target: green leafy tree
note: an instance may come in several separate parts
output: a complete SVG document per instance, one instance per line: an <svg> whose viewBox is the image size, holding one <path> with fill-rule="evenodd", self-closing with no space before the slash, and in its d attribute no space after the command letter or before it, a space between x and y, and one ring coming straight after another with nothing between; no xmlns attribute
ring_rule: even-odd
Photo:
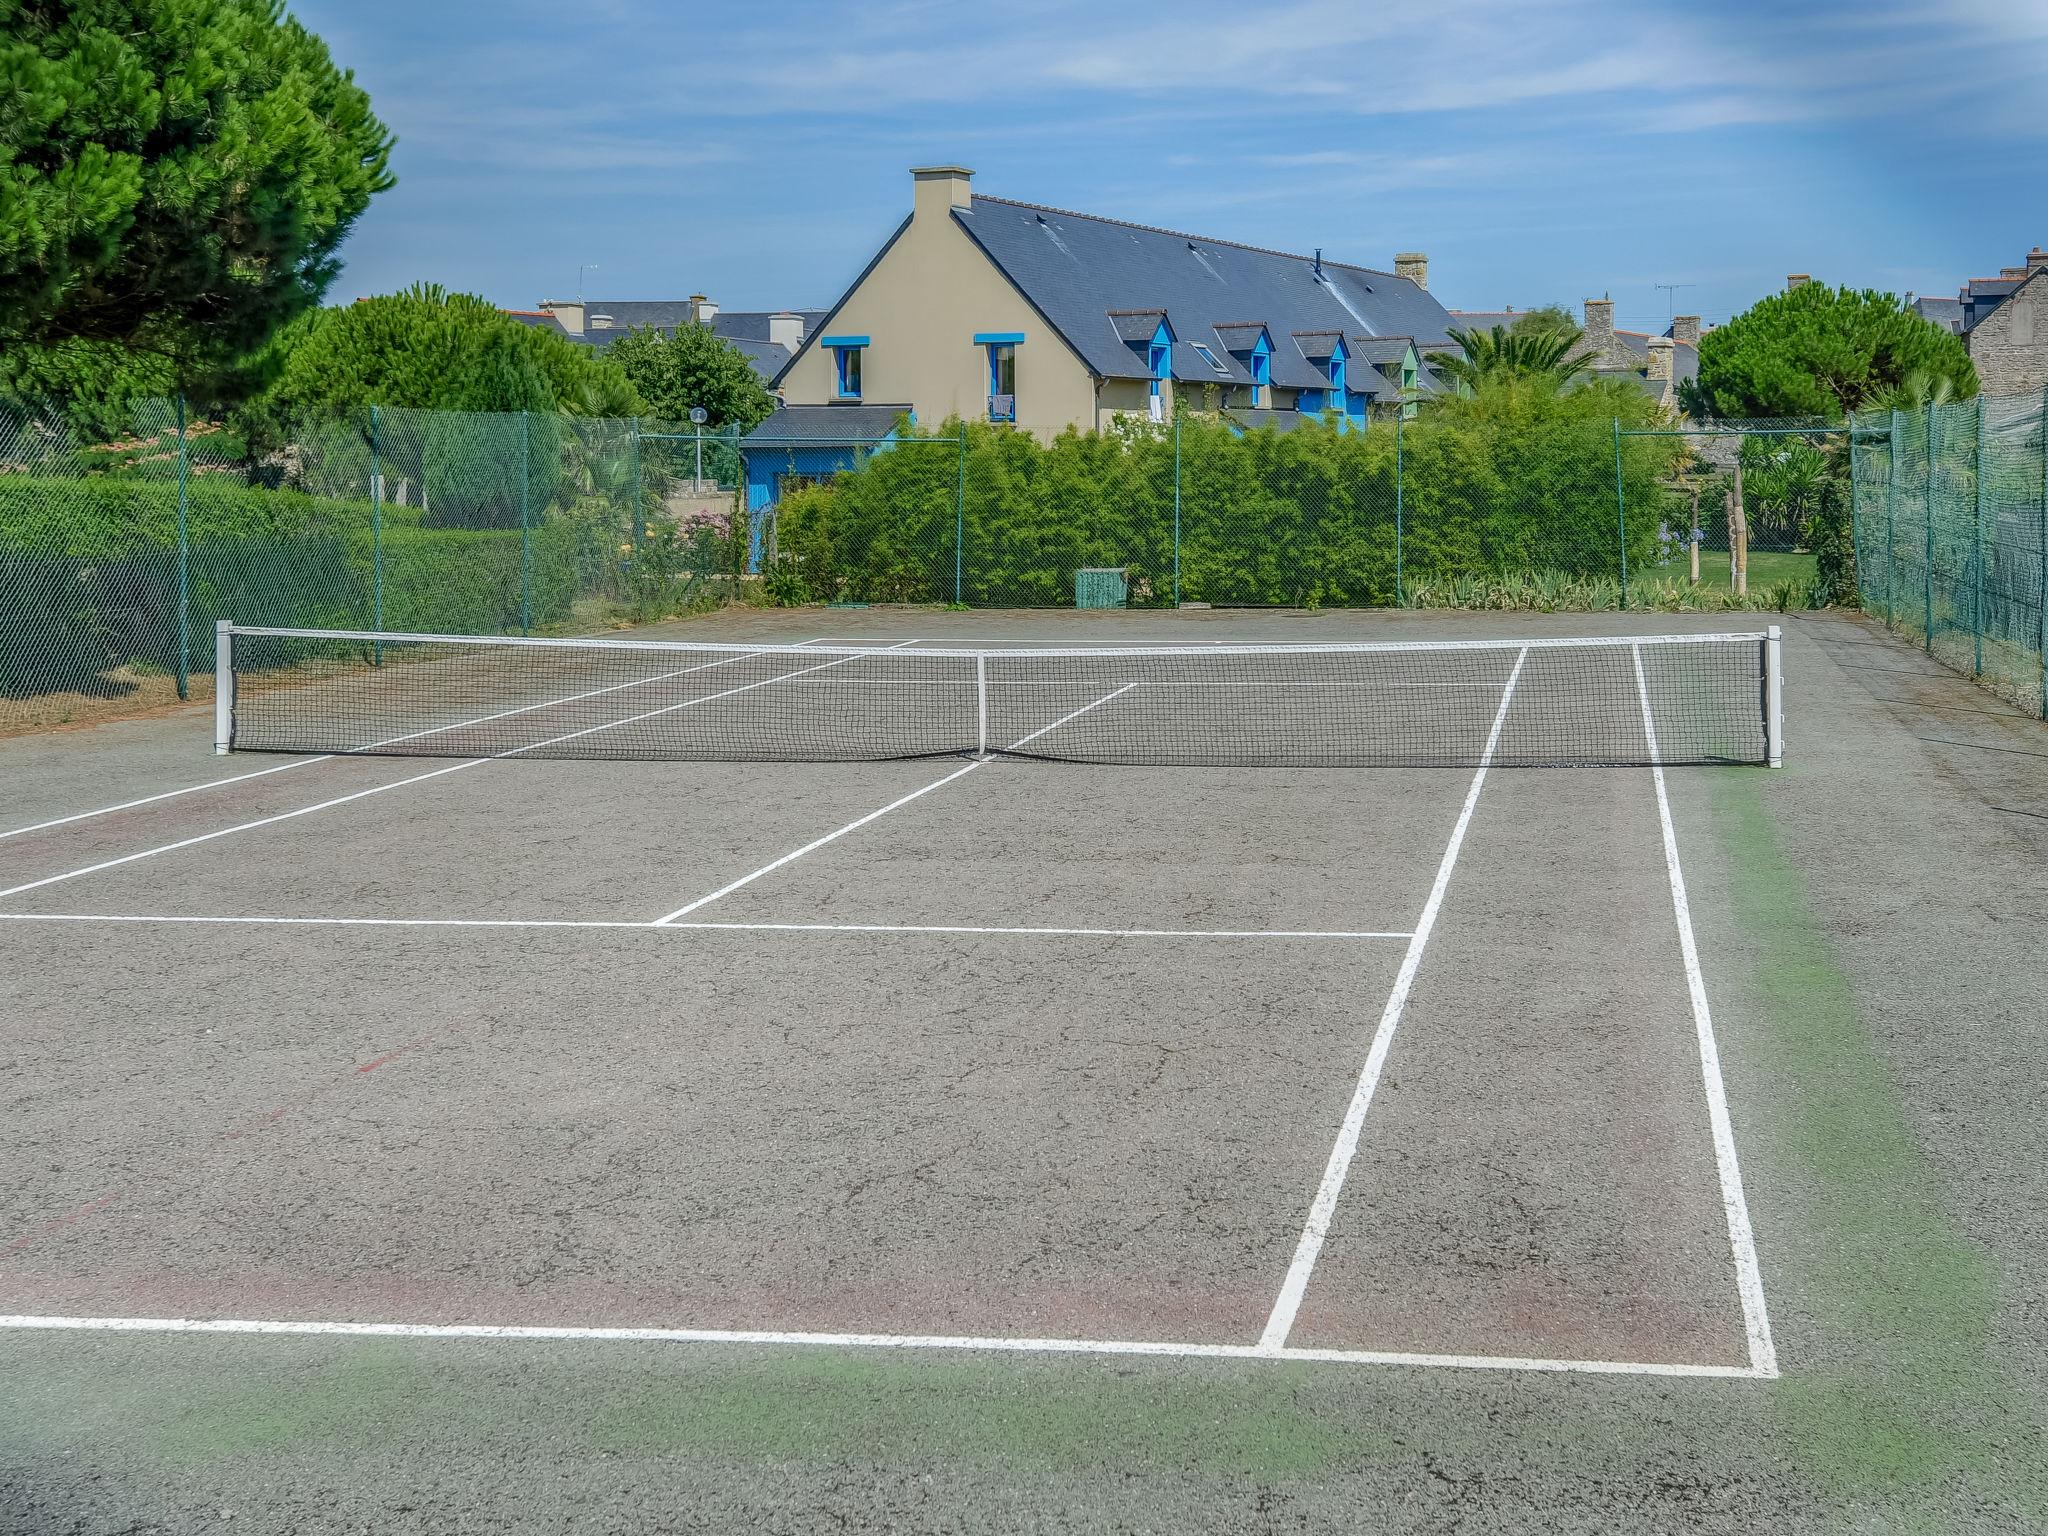
<svg viewBox="0 0 2048 1536"><path fill-rule="evenodd" d="M48 403L60 408L75 432L87 441L103 442L134 430L137 403L174 395L181 383L176 362L160 354L138 353L110 343L70 340L47 346L0 346L0 400L40 407Z"/></svg>
<svg viewBox="0 0 2048 1536"><path fill-rule="evenodd" d="M1545 305L1523 312L1514 320L1509 328L1512 334L1569 333L1575 342L1582 333L1581 327L1568 308L1558 305Z"/></svg>
<svg viewBox="0 0 2048 1536"><path fill-rule="evenodd" d="M671 336L650 328L635 328L608 346L606 356L622 369L643 400L649 414L669 420L684 420L693 406L705 409L710 427L750 431L770 414L775 404L744 354L705 326L692 324L677 327Z"/></svg>
<svg viewBox="0 0 2048 1536"><path fill-rule="evenodd" d="M349 73L335 66L323 42L285 14L281 0L5 0L0 7L0 349L101 345L161 356L193 386L261 346L279 326L316 305L338 270L336 251L373 196L394 184L386 166L392 139ZM105 374L104 363L66 349L48 367L70 360Z"/></svg>
<svg viewBox="0 0 2048 1536"><path fill-rule="evenodd" d="M1521 329L1519 323L1514 331L1497 324L1486 330L1451 327L1447 333L1461 350L1432 352L1425 360L1440 374L1474 392L1504 381L1532 381L1560 388L1574 380L1582 371L1588 355L1577 350L1582 336L1578 327Z"/></svg>
<svg viewBox="0 0 2048 1536"><path fill-rule="evenodd" d="M1810 284L1766 298L1700 340L1698 378L1683 385L1681 397L1689 413L1702 418L1840 418L1888 396L1916 374L1925 375L1930 390L1943 380L1955 399L1977 394L1978 378L1960 338L1909 310L1895 295Z"/></svg>
<svg viewBox="0 0 2048 1536"><path fill-rule="evenodd" d="M297 322L273 343L278 375L257 406L258 419L277 430L313 417L348 414L371 404L449 411L556 412L580 415L633 415L641 406L624 372L610 359L552 333L520 324L478 297L447 293L434 285L416 285L406 291L320 311Z"/></svg>

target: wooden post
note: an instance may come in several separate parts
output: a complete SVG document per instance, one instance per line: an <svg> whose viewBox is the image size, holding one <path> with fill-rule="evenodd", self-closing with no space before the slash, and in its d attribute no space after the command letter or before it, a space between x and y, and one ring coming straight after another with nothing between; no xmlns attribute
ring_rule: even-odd
<svg viewBox="0 0 2048 1536"><path fill-rule="evenodd" d="M1748 535L1742 465L1738 454L1734 471L1734 484L1732 493L1734 514L1731 521L1730 540L1733 566L1732 581L1733 589L1737 596L1747 595Z"/></svg>
<svg viewBox="0 0 2048 1536"><path fill-rule="evenodd" d="M1695 482L1690 488L1691 496L1690 559L1690 583L1696 587L1700 580L1700 565L1701 531L1699 517L1700 489Z"/></svg>

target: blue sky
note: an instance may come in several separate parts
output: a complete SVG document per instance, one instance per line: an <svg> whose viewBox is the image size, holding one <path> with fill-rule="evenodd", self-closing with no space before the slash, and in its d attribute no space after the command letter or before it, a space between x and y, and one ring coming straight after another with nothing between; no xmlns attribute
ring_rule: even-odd
<svg viewBox="0 0 2048 1536"><path fill-rule="evenodd" d="M1432 290L1451 308L1523 307L1611 292L1620 324L1646 327L1675 309L1722 321L1796 272L1899 292L1946 293L2048 241L2048 4L2041 0L1791 0L1677 4L1659 0L1181 0L1141 7L1049 0L778 0L774 5L640 0L297 0L292 9L354 71L397 136L397 188L374 202L347 245L337 301L428 280L517 308L583 291L594 298L675 298L701 290L729 308L824 306L835 299L908 209L912 163L962 162L985 193L1378 266L1408 248L1430 254Z"/></svg>

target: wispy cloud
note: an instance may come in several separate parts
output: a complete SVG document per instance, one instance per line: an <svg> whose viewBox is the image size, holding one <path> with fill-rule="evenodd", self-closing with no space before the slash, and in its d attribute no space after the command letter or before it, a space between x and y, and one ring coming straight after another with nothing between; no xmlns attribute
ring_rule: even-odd
<svg viewBox="0 0 2048 1536"><path fill-rule="evenodd" d="M775 7L599 0L567 13L551 0L297 0L295 10L353 66L400 137L398 189L372 209L347 253L357 292L431 276L527 302L593 258L626 290L716 290L731 303L811 302L847 281L907 206L903 167L923 159L966 159L990 191L1293 249L1316 245L1382 264L1395 248L1432 248L1437 285L1469 284L1468 307L1616 289L1617 303L1642 312L1665 307L1655 282L1698 281L1701 308L1731 310L1794 267L1885 283L1877 262L1921 274L2012 259L2015 185L2048 181L2048 121L2038 108L2048 71L2048 4L1990 0L1447 0L1403 7L1388 0L1184 0L1139 10L1076 1L784 0Z"/></svg>

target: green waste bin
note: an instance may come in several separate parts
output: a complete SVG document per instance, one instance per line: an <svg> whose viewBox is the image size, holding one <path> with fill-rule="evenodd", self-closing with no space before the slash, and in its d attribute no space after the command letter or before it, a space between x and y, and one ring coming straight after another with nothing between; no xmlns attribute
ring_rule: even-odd
<svg viewBox="0 0 2048 1536"><path fill-rule="evenodd" d="M1126 568L1085 568L1076 571L1075 584L1076 607L1080 609L1113 609L1126 607L1128 598L1128 574Z"/></svg>

